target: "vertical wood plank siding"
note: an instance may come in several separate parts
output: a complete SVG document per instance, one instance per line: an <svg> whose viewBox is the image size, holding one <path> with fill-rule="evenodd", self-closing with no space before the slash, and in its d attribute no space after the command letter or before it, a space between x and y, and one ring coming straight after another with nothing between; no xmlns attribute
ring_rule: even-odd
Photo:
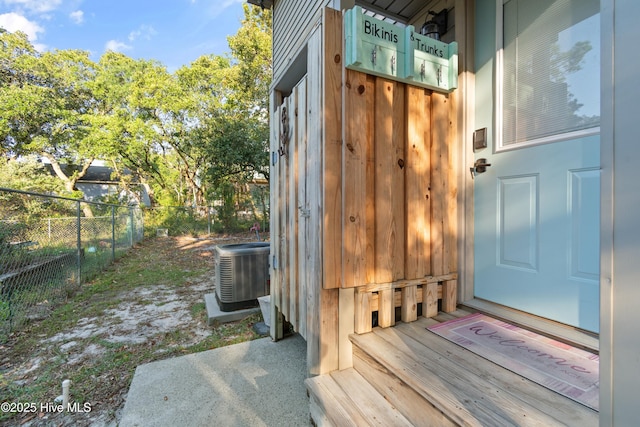
<svg viewBox="0 0 640 427"><path fill-rule="evenodd" d="M324 199L335 200L335 195L324 192L326 179L340 180L340 168L335 175L325 174L324 167L325 146L332 146L324 141L331 129L324 129L325 111L334 108L325 104L334 100L324 96L323 70L326 54L342 44L341 33L323 31L322 26L316 26L307 42L307 74L294 87L288 97L272 96L272 101L277 103L272 112L271 152L275 159L271 164L271 179L272 300L279 313L307 340L307 361L309 374L321 374L338 368L338 336L339 280L333 282L333 289L323 288L323 239L336 236L323 233L324 207L332 205ZM340 12L325 10L325 20L341 26ZM338 138L333 140L333 146L340 149L342 141ZM333 124L335 132L340 135L340 121ZM340 69L342 60L338 56L335 65ZM328 156L335 155L335 150L328 149ZM282 334L271 333L274 338L281 338ZM338 197L337 207L342 206ZM336 262L341 263L338 255Z"/></svg>
<svg viewBox="0 0 640 427"><path fill-rule="evenodd" d="M310 279L307 270L307 265L312 262L309 244L312 232L309 222L310 212L309 177L312 169L309 164L307 99L307 77L305 76L294 88L290 96L283 99L280 106L275 109L271 123L278 128L272 132L271 151L276 156L271 168L272 178L271 192L272 206L271 224L272 228L272 279L277 284L271 298L283 315L303 337L307 336L307 290Z"/></svg>
<svg viewBox="0 0 640 427"><path fill-rule="evenodd" d="M273 212L281 212L283 202L281 196L280 188L281 180L279 160L277 154L279 149L280 139L279 135L280 129L280 117L282 98L278 92L272 92L270 98L271 117L270 124L270 153L272 156L270 160L270 260L270 273L271 287L270 300L271 298L270 315L271 320L270 333L271 337L275 340L282 338L283 334L281 318L278 311L281 306L282 281L281 272L277 262L281 257L281 251L282 247L281 240L280 215L274 215Z"/></svg>
<svg viewBox="0 0 640 427"><path fill-rule="evenodd" d="M297 300L301 306L296 308L300 335L307 339L307 292L308 284L313 282L311 278L309 267L311 266L310 236L310 204L308 179L310 168L308 154L308 118L306 106L307 102L307 78L297 86L297 94L299 109L296 113L299 143L297 157L297 205L299 209L297 234L292 238L297 239L297 256L296 260L298 281L297 288L298 296Z"/></svg>
<svg viewBox="0 0 640 427"><path fill-rule="evenodd" d="M378 77L375 88L374 123L375 128L373 154L375 159L374 192L375 220L375 235L374 240L375 252L374 283L386 283L405 278L404 263L405 224L404 173L405 123L404 106L405 85Z"/></svg>
<svg viewBox="0 0 640 427"><path fill-rule="evenodd" d="M335 223L331 215L341 215L342 239L325 239L324 254L340 250L342 256L340 265L331 260L331 272L341 271L341 287L355 289L354 331L361 334L370 331L374 323L373 312L377 312L377 324L382 327L395 325L396 308L400 307L400 319L404 322L416 321L419 313L427 317L434 316L440 309L447 312L455 310L457 302L457 176L455 143L458 139L455 93L443 94L350 70L343 70L344 82L339 93L337 83L326 92L326 97L342 98L340 113L324 110L328 117L342 117L343 140L340 152L335 151L334 159L343 161L325 163L324 174L332 177L332 183L341 197L342 207L334 206L325 211L325 224ZM335 284L324 282L325 288ZM333 232L325 227L325 233ZM333 145L326 150L336 149ZM341 323L349 320L340 318Z"/></svg>
<svg viewBox="0 0 640 427"><path fill-rule="evenodd" d="M454 117L451 107L450 95L437 93L347 69L344 92L345 143L342 150L343 236L342 255L343 287L353 287L446 275L456 271L457 254L456 247L457 239L456 206L457 188L453 165Z"/></svg>
<svg viewBox="0 0 640 427"><path fill-rule="evenodd" d="M373 95L372 90L367 90L367 75L353 70L347 70L345 85L345 108L348 113L345 117L345 138L342 153L343 161L342 178L343 186L342 190L343 198L343 243L342 247L343 277L345 287L352 287L366 284L368 278L366 274L367 258L368 251L367 244L371 245L375 243L367 238L367 223L366 219L367 197L367 178L366 157L370 149L366 146L369 141L367 129L367 95ZM342 165L326 165L326 168L337 168Z"/></svg>
<svg viewBox="0 0 640 427"><path fill-rule="evenodd" d="M438 310L438 297L447 308L455 307L457 247L456 189L453 142L457 140L453 96L441 94L343 68L342 12L323 9L320 25L311 24L319 2L301 3L281 0L274 12L274 65L285 67L281 55L293 48L296 28L311 28L305 38L307 57L307 74L284 99L276 92L272 95L271 150L275 158L271 167L272 300L280 312L307 341L307 356L310 374L318 374L338 369L339 328L364 332L372 328L372 311L378 311L378 325L387 327L395 324L395 308L400 307L403 321L416 320L419 302L423 305L423 316ZM349 288L356 288L349 297L354 307L351 312L340 306L341 292L345 299ZM282 327L276 322L274 338L281 337ZM282 20L286 15L290 21L286 26Z"/></svg>
<svg viewBox="0 0 640 427"><path fill-rule="evenodd" d="M427 90L409 85L406 98L408 119L407 134L407 152L405 160L406 230L406 243L405 272L408 277L421 277L430 273L431 253L430 249L431 235L430 223L425 219L429 217L431 209L431 200L429 192L431 175L430 154L431 141L430 120L423 119L431 116L431 107L425 94Z"/></svg>
<svg viewBox="0 0 640 427"><path fill-rule="evenodd" d="M324 55L319 58L320 65L324 78L322 97L323 109L320 119L319 127L324 132L323 139L322 185L323 203L322 210L323 214L322 259L323 287L327 289L341 288L342 284L342 243L343 239L342 220L342 155L342 103L343 77L342 46L343 40L342 17L340 12L326 9L323 22L324 36Z"/></svg>

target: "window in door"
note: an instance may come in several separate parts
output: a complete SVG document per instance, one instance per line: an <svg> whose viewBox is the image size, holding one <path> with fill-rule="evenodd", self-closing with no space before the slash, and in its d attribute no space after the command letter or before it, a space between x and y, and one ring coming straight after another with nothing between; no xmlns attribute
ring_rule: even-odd
<svg viewBox="0 0 640 427"><path fill-rule="evenodd" d="M599 71L600 57L599 0L508 0L503 2L502 15L503 29L497 36L503 39L499 75L502 81L498 98L501 102L498 112L498 150L565 139L599 132L600 118Z"/></svg>

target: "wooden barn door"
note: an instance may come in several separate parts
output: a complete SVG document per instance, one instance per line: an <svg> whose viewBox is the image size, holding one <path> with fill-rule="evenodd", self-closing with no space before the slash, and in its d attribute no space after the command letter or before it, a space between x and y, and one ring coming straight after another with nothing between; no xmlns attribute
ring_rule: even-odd
<svg viewBox="0 0 640 427"><path fill-rule="evenodd" d="M308 167L309 159L307 131L307 79L305 75L293 89L290 95L282 99L272 116L270 196L271 200L271 280L275 282L272 287L271 302L278 311L271 309L276 318L272 320L271 331L273 338L280 338L282 334L282 320L280 314L306 339L307 331L307 312L306 308L308 273L307 262L311 248L309 236L310 229L309 222L310 215L308 195L309 181Z"/></svg>

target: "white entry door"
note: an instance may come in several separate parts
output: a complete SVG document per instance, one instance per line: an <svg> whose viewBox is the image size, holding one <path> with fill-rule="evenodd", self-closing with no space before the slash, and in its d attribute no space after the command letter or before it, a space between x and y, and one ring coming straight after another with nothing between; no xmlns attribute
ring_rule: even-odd
<svg viewBox="0 0 640 427"><path fill-rule="evenodd" d="M498 32L496 55L495 128L486 148L476 150L476 160L490 165L474 177L475 255L474 296L594 332L599 331L599 211L600 207L599 110L599 25L599 6L597 1L573 2L569 0L498 0L496 4L497 22L504 22L503 32Z"/></svg>

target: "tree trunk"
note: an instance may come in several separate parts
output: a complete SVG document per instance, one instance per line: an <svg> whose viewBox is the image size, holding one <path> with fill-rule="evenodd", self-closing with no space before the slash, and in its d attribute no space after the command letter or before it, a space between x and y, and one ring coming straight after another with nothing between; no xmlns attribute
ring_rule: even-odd
<svg viewBox="0 0 640 427"><path fill-rule="evenodd" d="M90 166L94 159L92 158L86 160L80 172L69 177L62 169L57 159L48 153L42 153L44 157L48 159L57 177L61 179L64 182L65 188L68 192L72 194L78 190L76 186L79 179L85 176ZM85 217L90 218L94 217L90 204L86 203L81 203L83 212Z"/></svg>

